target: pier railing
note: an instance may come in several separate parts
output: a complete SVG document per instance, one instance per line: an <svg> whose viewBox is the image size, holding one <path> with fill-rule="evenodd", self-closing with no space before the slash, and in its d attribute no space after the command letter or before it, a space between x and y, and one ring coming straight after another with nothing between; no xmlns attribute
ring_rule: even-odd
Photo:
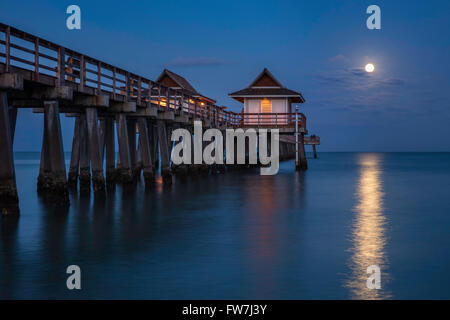
<svg viewBox="0 0 450 320"><path fill-rule="evenodd" d="M109 95L111 100L136 102L137 106L145 107L149 104L155 105L161 109L167 109L189 115L197 119L207 119L217 126L238 127L291 127L295 126L295 113L239 113L228 111L223 107L199 101L198 97L187 94L182 90L173 89L131 72L30 34L5 24L0 23L0 65L4 63L3 72L7 73L17 69L31 71L31 81L40 82L47 85L61 86L68 85L72 86L77 92L101 95ZM306 129L306 118L303 114L299 114L299 126Z"/></svg>

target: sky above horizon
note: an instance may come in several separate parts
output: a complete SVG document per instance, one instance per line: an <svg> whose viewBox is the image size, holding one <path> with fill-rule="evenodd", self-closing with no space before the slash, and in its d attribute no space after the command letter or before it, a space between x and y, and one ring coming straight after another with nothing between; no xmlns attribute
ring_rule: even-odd
<svg viewBox="0 0 450 320"><path fill-rule="evenodd" d="M159 1L31 1L0 1L0 22L7 24L151 79L155 80L165 67L185 77L198 91L235 111L240 111L243 105L228 97L228 93L246 88L265 66L288 88L301 92L307 101L299 107L307 117L309 132L321 136L322 143L318 151L450 151L450 66L449 61L450 27L450 1L429 1L330 1ZM15 151L40 151L43 116L34 114L29 110L20 110L16 128ZM81 9L81 30L67 30L66 25L66 7L76 3ZM366 26L366 7L376 3L381 9L381 30L368 30ZM62 121L65 151L70 151L74 119L65 117ZM371 61L377 68L371 75L363 71L364 65Z"/></svg>

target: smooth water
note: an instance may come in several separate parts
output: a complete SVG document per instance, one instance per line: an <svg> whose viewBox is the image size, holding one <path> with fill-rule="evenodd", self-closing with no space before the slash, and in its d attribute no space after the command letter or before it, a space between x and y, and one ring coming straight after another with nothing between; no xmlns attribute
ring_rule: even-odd
<svg viewBox="0 0 450 320"><path fill-rule="evenodd" d="M21 214L19 219L0 219L0 298L103 298L186 299L385 299L450 298L450 153L319 153L319 159L309 159L309 171L295 173L293 161L283 163L277 176L260 176L258 169L178 180L170 187L164 187L159 178L151 189L146 190L142 182L134 191L123 192L120 185L104 199L96 199L91 195L71 194L71 206L66 210L54 207L36 194L36 180L39 168L39 154L16 154L16 177L19 191ZM82 271L82 291L66 289L66 267L73 264L79 265ZM370 290L366 287L367 269L371 264L381 267L381 290Z"/></svg>

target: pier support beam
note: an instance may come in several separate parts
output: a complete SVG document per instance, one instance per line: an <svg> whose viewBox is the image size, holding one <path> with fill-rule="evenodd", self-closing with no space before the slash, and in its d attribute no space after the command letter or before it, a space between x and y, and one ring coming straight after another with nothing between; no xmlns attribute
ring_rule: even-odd
<svg viewBox="0 0 450 320"><path fill-rule="evenodd" d="M103 164L101 148L100 141L100 134L98 124L97 108L86 108L86 115L88 134L89 146L89 150L92 169L92 175L93 189L95 193L104 192L105 188L105 181L103 171Z"/></svg>
<svg viewBox="0 0 450 320"><path fill-rule="evenodd" d="M68 183L70 187L76 187L77 185L79 168L80 154L80 118L76 116L75 120L73 137L71 157L70 166L68 176Z"/></svg>
<svg viewBox="0 0 450 320"><path fill-rule="evenodd" d="M47 144L50 168L51 172L49 190L50 194L59 202L68 203L69 201L67 185L65 163L61 129L59 111L59 102L54 100L55 101L44 101L44 125L47 132L43 137L47 139Z"/></svg>
<svg viewBox="0 0 450 320"><path fill-rule="evenodd" d="M2 152L0 152L0 209L2 215L15 215L19 214L19 210L18 199L15 176L15 172L13 156L13 142L9 112L7 101L7 93L0 90L0 146L2 146Z"/></svg>
<svg viewBox="0 0 450 320"><path fill-rule="evenodd" d="M127 120L128 142L129 147L130 163L130 167L132 172L133 180L137 180L138 179L139 171L137 165L137 157L136 136L136 119L129 119Z"/></svg>
<svg viewBox="0 0 450 320"><path fill-rule="evenodd" d="M298 154L296 158L296 170L307 170L307 163L305 150L304 139L304 133L302 132L303 133L298 133L298 145L297 149Z"/></svg>
<svg viewBox="0 0 450 320"><path fill-rule="evenodd" d="M172 181L172 175L170 167L170 157L168 145L168 140L166 130L166 126L163 120L158 120L157 122L158 134L158 138L160 147L161 163L161 174L165 182L170 184Z"/></svg>
<svg viewBox="0 0 450 320"><path fill-rule="evenodd" d="M119 113L116 117L116 124L118 140L119 152L119 160L120 166L118 166L118 177L122 183L129 183L133 181L133 177L130 165L131 162L130 157L130 152L128 134L127 121L125 113Z"/></svg>
<svg viewBox="0 0 450 320"><path fill-rule="evenodd" d="M79 175L80 187L80 191L87 192L85 191L90 191L90 186L91 176L89 148L88 139L87 124L86 115L84 114L80 114L79 123L80 147L80 166Z"/></svg>
<svg viewBox="0 0 450 320"><path fill-rule="evenodd" d="M159 166L159 162L158 143L158 138L157 129L154 124L152 120L147 120L148 133L150 148L151 157L152 163L152 167L153 173L155 173Z"/></svg>
<svg viewBox="0 0 450 320"><path fill-rule="evenodd" d="M314 144L312 145L313 149L313 153L315 160L317 158L316 147L316 145Z"/></svg>
<svg viewBox="0 0 450 320"><path fill-rule="evenodd" d="M12 146L14 143L14 138L16 125L17 115L18 110L14 107L10 107L9 110L9 119L11 126L11 140Z"/></svg>
<svg viewBox="0 0 450 320"><path fill-rule="evenodd" d="M103 164L103 158L104 160L106 142L105 139L106 121L104 118L99 120L99 131L100 149L100 157Z"/></svg>
<svg viewBox="0 0 450 320"><path fill-rule="evenodd" d="M143 171L143 175L146 182L151 182L154 177L153 173L152 158L150 147L150 141L148 133L148 126L146 118L139 118L138 121L139 137L139 141L141 156Z"/></svg>
<svg viewBox="0 0 450 320"><path fill-rule="evenodd" d="M115 167L115 143L114 124L114 120L110 118L105 118L105 136L106 158L106 180L107 184L111 184L115 179L116 168Z"/></svg>
<svg viewBox="0 0 450 320"><path fill-rule="evenodd" d="M44 123L43 130L43 134L41 152L40 165L40 169L38 177L37 188L38 193L45 192L50 189L51 175L50 155L49 154L48 137L47 139L48 134L46 125Z"/></svg>

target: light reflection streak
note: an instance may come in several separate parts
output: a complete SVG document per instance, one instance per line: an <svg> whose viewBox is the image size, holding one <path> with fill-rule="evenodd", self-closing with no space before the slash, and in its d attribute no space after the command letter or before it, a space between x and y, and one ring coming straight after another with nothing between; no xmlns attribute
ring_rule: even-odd
<svg viewBox="0 0 450 320"><path fill-rule="evenodd" d="M380 165L382 155L378 154L366 154L361 156L358 160L360 167L360 173L359 182L356 194L357 202L354 208L356 215L353 223L352 232L352 245L351 250L352 254L350 264L351 276L347 283L353 299L385 299L391 297L384 289L388 275L386 272L387 260L385 249L386 245L386 233L385 229L386 221L384 214L383 199L384 197ZM380 267L381 271L381 289L368 289L366 283L370 274L367 274L367 267L371 265L376 265Z"/></svg>

